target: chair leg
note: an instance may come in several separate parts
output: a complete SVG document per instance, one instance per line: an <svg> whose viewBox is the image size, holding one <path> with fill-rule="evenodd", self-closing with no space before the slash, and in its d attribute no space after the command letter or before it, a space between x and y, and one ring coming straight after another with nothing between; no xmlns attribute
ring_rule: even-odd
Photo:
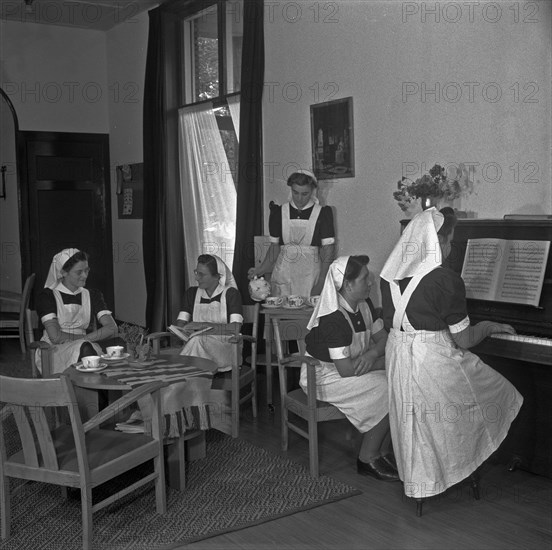
<svg viewBox="0 0 552 550"><path fill-rule="evenodd" d="M425 499L421 498L416 498L416 515L417 517L421 517L422 515L422 510L423 504Z"/></svg>
<svg viewBox="0 0 552 550"><path fill-rule="evenodd" d="M5 477L0 477L0 531L2 539L7 539L10 535L11 514L10 507L9 478ZM1 425L0 429L3 429Z"/></svg>
<svg viewBox="0 0 552 550"><path fill-rule="evenodd" d="M164 465L162 442L160 452L153 460L154 464L154 470L157 474L155 481L156 507L157 513L161 515L165 514L167 510Z"/></svg>
<svg viewBox="0 0 552 550"><path fill-rule="evenodd" d="M80 489L81 493L82 528L83 544L83 550L90 550L93 546L92 542L93 540L92 495L92 489L88 486L81 485Z"/></svg>
<svg viewBox="0 0 552 550"><path fill-rule="evenodd" d="M319 468L318 445L318 427L316 421L309 421L309 427L308 425L309 435L309 456L310 470L311 476L316 478L319 477Z"/></svg>
<svg viewBox="0 0 552 550"><path fill-rule="evenodd" d="M475 472L470 475L470 481L473 494L475 500L480 500L480 496L479 483L480 478L479 473Z"/></svg>
<svg viewBox="0 0 552 550"><path fill-rule="evenodd" d="M283 451L288 451L288 439L289 435L288 430L288 411L285 405L284 401L282 401L281 406L281 446Z"/></svg>

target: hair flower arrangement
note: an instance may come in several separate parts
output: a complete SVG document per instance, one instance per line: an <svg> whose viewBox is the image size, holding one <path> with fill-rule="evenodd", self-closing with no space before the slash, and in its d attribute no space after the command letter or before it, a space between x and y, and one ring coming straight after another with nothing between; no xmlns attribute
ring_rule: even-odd
<svg viewBox="0 0 552 550"><path fill-rule="evenodd" d="M403 176L397 183L397 190L393 192L393 196L398 203L401 210L405 211L409 210L417 199L422 199L422 208L424 199L430 198L434 200L440 200L444 202L450 202L464 195L471 191L467 170L463 164L457 166L453 165L447 169L439 164L435 164L428 173L413 181Z"/></svg>

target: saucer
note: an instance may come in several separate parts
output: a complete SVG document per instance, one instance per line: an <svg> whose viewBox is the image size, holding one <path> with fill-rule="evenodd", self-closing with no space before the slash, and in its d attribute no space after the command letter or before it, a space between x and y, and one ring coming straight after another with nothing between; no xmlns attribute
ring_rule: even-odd
<svg viewBox="0 0 552 550"><path fill-rule="evenodd" d="M306 307L306 304L302 304L298 306L295 306L286 304L286 305L281 306L286 309L301 309Z"/></svg>
<svg viewBox="0 0 552 550"><path fill-rule="evenodd" d="M263 307L269 309L275 309L285 307L283 304L276 305L263 303L262 306Z"/></svg>
<svg viewBox="0 0 552 550"><path fill-rule="evenodd" d="M98 372L103 370L107 368L108 365L106 363L102 363L97 367L88 368L83 365L81 361L75 365L76 369L81 372Z"/></svg>
<svg viewBox="0 0 552 550"><path fill-rule="evenodd" d="M115 357L106 354L102 354L100 357L105 361L110 362L115 362L122 361L128 358L131 355L128 353L124 353L119 356Z"/></svg>

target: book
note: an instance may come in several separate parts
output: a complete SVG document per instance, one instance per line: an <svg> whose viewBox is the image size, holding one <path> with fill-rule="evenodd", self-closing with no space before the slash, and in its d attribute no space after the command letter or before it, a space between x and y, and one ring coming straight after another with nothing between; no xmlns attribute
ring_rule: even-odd
<svg viewBox="0 0 552 550"><path fill-rule="evenodd" d="M551 241L509 240L492 238L468 239L461 275L466 287L466 297L472 299L523 304L537 307L540 299Z"/></svg>
<svg viewBox="0 0 552 550"><path fill-rule="evenodd" d="M178 337L184 342L188 342L191 338L198 335L212 330L212 327L207 327L190 332L185 329L185 328L174 325L171 325L167 327L169 331L174 334Z"/></svg>

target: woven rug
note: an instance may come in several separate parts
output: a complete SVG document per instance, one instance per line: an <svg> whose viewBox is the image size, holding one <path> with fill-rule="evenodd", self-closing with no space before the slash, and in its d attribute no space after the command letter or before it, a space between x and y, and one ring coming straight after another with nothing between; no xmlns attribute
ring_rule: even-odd
<svg viewBox="0 0 552 550"><path fill-rule="evenodd" d="M189 543L266 522L355 495L362 492L326 476L313 479L305 467L239 439L235 439L212 429L207 433L207 458L187 463L187 484L185 493L167 489L167 513L162 516L156 515L153 483L94 514L94 548L110 550L157 550L173 548ZM70 490L68 501L62 500L59 487L36 482L23 483L13 480L11 538L0 542L2 550L39 550L82 549L80 491ZM119 478L96 491L111 493L124 486L126 479ZM8 454L11 442L8 435Z"/></svg>

